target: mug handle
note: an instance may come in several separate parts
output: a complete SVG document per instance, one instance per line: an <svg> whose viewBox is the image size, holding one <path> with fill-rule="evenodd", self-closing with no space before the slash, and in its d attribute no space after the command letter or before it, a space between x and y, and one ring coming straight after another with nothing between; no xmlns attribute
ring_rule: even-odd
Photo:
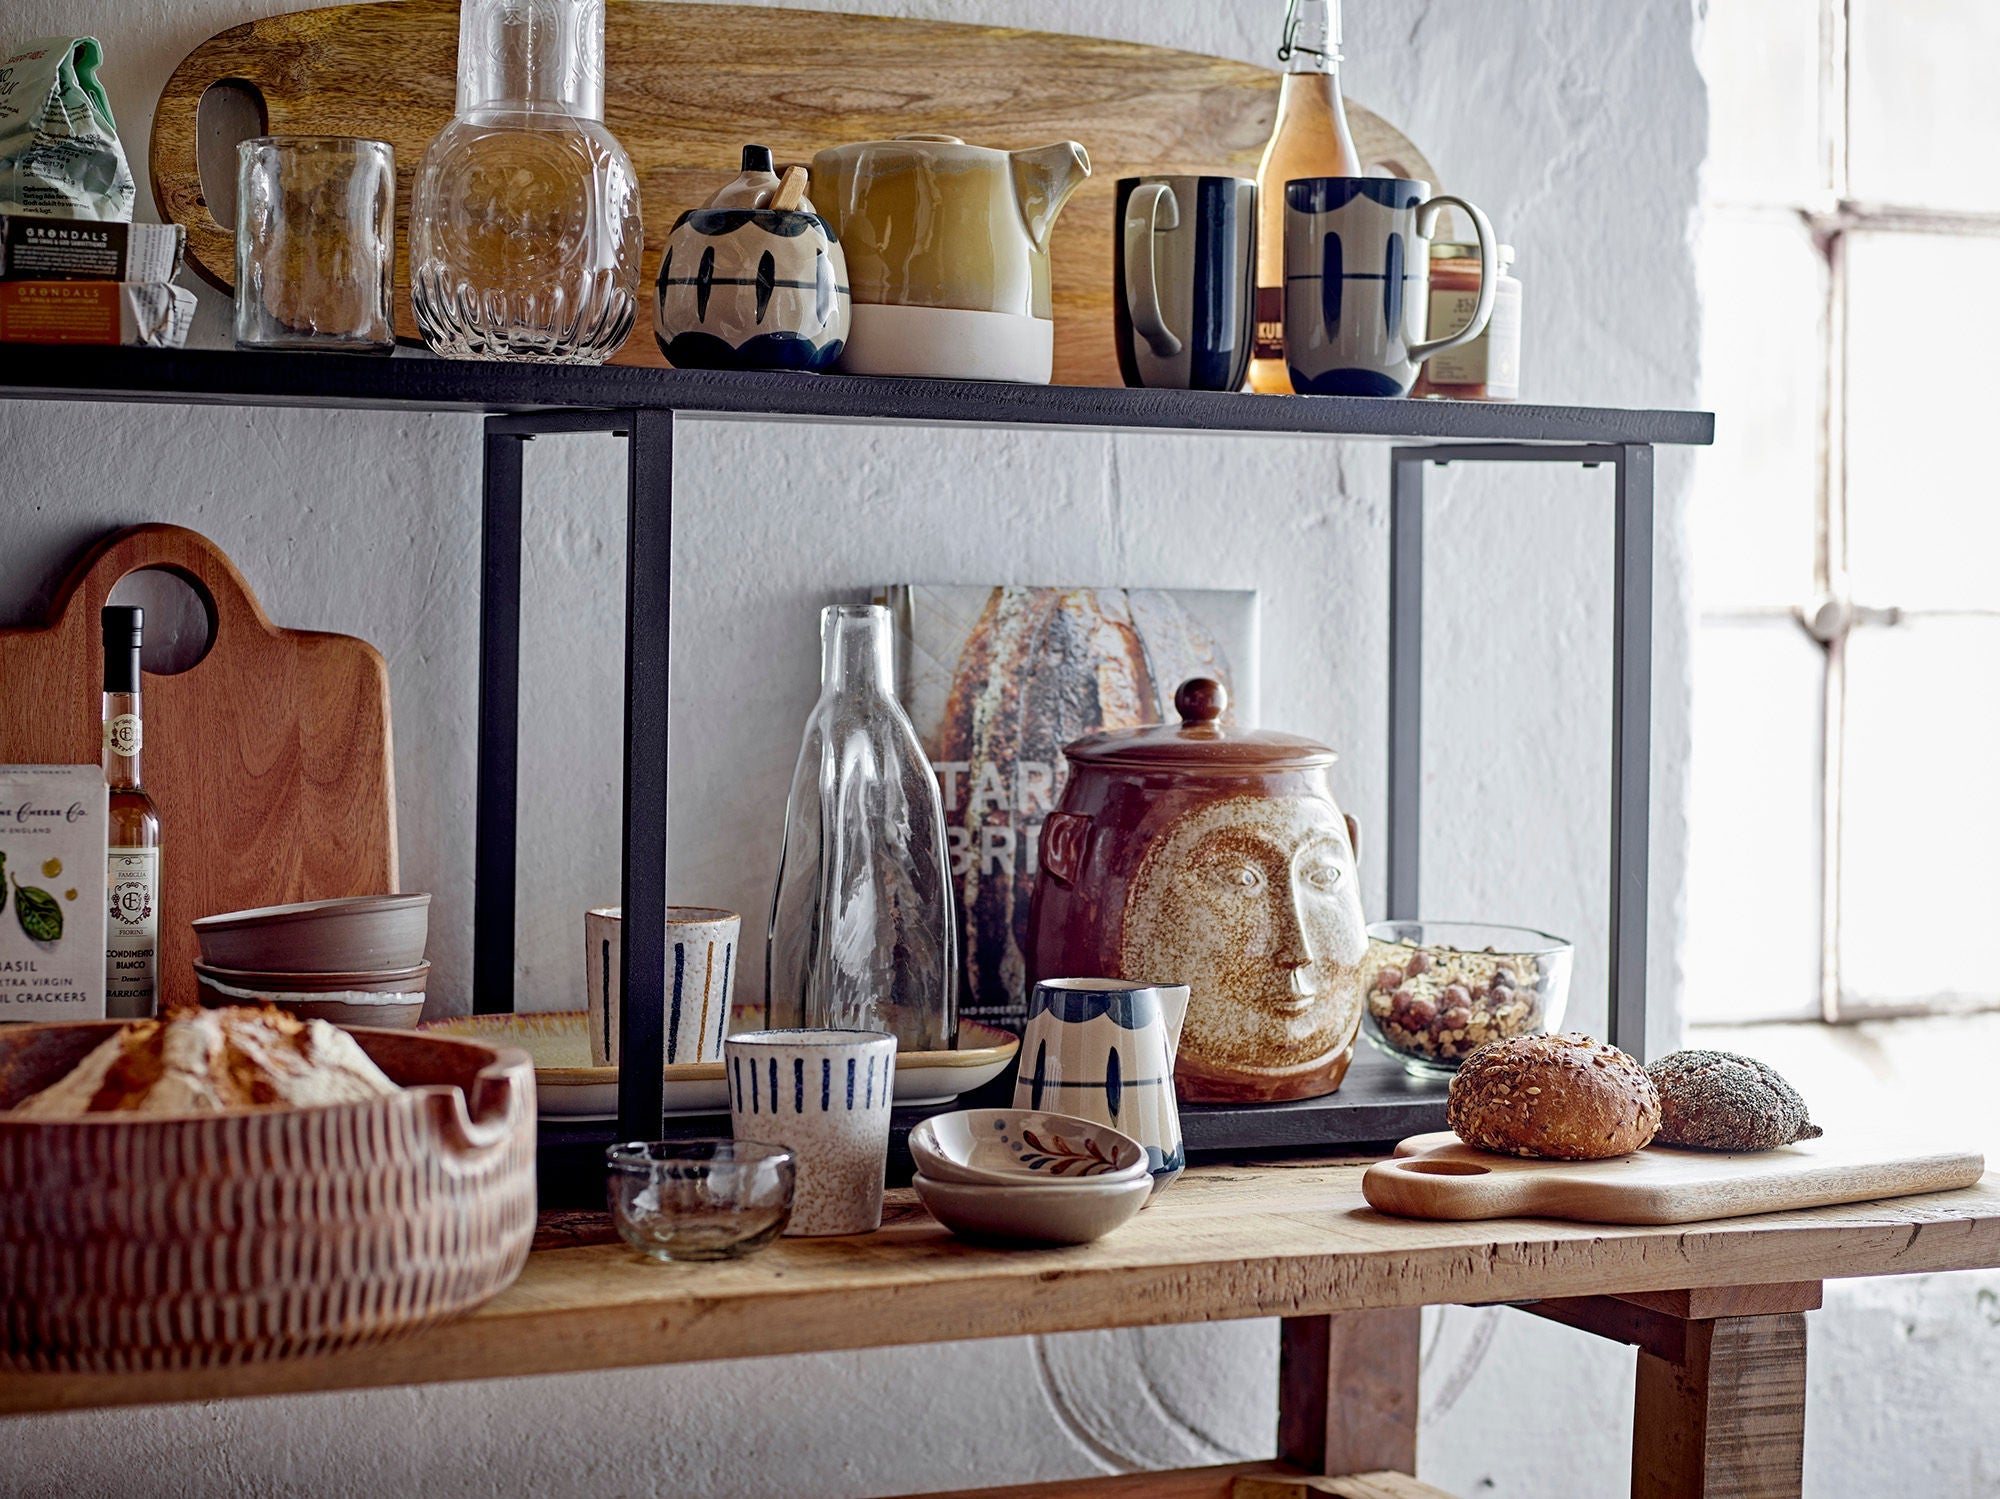
<svg viewBox="0 0 2000 1499"><path fill-rule="evenodd" d="M1464 211L1473 222L1479 250L1480 276L1477 303L1471 320L1464 328L1449 336L1409 345L1405 353L1410 362L1419 363L1438 353L1470 343L1487 329L1495 296L1495 263L1493 230L1488 218L1476 205L1456 196L1440 195L1426 200L1417 210L1416 231L1427 247L1437 218L1445 206L1455 206Z"/></svg>
<svg viewBox="0 0 2000 1499"><path fill-rule="evenodd" d="M1166 325L1158 298L1153 238L1157 233L1179 227L1178 205L1170 187L1162 182L1137 186L1128 200L1123 228L1127 310L1136 331L1147 341L1155 355L1165 359L1178 353L1183 345Z"/></svg>

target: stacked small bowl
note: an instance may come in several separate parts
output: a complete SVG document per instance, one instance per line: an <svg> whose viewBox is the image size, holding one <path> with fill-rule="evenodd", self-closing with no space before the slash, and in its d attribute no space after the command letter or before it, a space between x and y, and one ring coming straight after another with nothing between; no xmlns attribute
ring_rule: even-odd
<svg viewBox="0 0 2000 1499"><path fill-rule="evenodd" d="M195 966L204 1002L213 1005L269 1001L303 1018L316 1018L343 1025L399 1029L413 1027L421 1016L430 964L425 959L429 894L391 894L315 901L213 915L192 922L201 955Z"/></svg>
<svg viewBox="0 0 2000 1499"><path fill-rule="evenodd" d="M977 1109L934 1115L912 1129L908 1144L917 1168L913 1184L926 1209L951 1232L972 1240L1075 1245L1100 1238L1138 1214L1153 1192L1145 1147L1124 1133L1087 1119L1026 1109Z"/></svg>

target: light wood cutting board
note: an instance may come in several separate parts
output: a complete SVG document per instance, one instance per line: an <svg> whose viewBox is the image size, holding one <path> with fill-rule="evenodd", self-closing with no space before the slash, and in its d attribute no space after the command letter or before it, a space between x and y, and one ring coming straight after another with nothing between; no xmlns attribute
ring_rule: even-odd
<svg viewBox="0 0 2000 1499"><path fill-rule="evenodd" d="M187 528L154 523L113 533L93 547L59 588L44 628L0 630L0 763L98 763L103 659L100 612L116 582L140 568L165 567L201 594L213 620L213 643L198 664L176 675L144 674L142 778L162 817L161 1000L195 1002L193 918L262 905L396 890L397 864L387 668L374 646L349 636L274 627L236 567L211 540Z"/></svg>
<svg viewBox="0 0 2000 1499"><path fill-rule="evenodd" d="M1977 1151L1886 1146L1879 1141L1825 1137L1764 1152L1727 1154L1652 1146L1631 1155L1597 1162L1530 1160L1477 1151L1447 1131L1405 1139L1390 1159L1375 1163L1363 1175L1363 1193L1372 1207L1401 1216L1446 1220L1540 1217L1615 1224L1656 1225L1740 1216L1959 1189L1976 1185L1984 1171L1983 1155Z"/></svg>
<svg viewBox="0 0 2000 1499"><path fill-rule="evenodd" d="M638 169L645 233L645 313L615 363L663 365L651 328L652 284L671 222L735 174L743 143L769 144L780 163L806 160L825 147L915 132L949 132L975 144L1014 149L1074 138L1087 148L1095 170L1060 216L1051 246L1057 383L1118 386L1111 316L1112 222L1117 177L1162 171L1253 174L1274 116L1279 74L1266 68L1174 49L980 25L771 8L607 0L607 121ZM407 221L411 186L423 150L454 112L458 0L389 0L295 12L241 24L202 43L177 66L157 105L149 159L156 199L168 220L188 226L188 255L202 275L225 290L233 284L233 232L210 215L197 172L197 116L202 93L221 79L241 82L261 95L269 133L353 134L389 140L397 153L397 332L417 338L408 303ZM1350 103L1350 125L1363 160L1436 183L1431 166L1407 138L1366 109Z"/></svg>

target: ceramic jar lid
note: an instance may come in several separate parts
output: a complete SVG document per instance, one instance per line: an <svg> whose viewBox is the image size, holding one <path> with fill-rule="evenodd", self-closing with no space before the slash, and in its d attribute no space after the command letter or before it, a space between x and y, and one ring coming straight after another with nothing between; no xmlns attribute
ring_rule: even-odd
<svg viewBox="0 0 2000 1499"><path fill-rule="evenodd" d="M1174 696L1179 724L1104 731L1083 737L1065 747L1065 756L1076 765L1160 770L1250 772L1317 768L1332 764L1336 752L1312 739L1276 731L1225 727L1220 721L1228 700L1224 685L1210 678L1194 678L1182 684Z"/></svg>

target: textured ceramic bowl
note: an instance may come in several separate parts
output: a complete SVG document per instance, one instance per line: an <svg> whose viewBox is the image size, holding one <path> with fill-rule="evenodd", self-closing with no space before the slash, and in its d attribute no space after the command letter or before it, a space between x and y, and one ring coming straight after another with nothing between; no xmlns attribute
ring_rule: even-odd
<svg viewBox="0 0 2000 1499"><path fill-rule="evenodd" d="M729 1139L621 1143L607 1148L607 1196L617 1230L628 1245L654 1260L709 1261L741 1257L768 1245L782 1232L791 1215L795 1178L793 1156L783 1148Z"/></svg>
<svg viewBox="0 0 2000 1499"><path fill-rule="evenodd" d="M425 960L407 968L352 972L253 971L222 968L198 961L193 967L203 986L221 997L244 1003L243 995L266 997L352 992L423 995L431 965Z"/></svg>
<svg viewBox="0 0 2000 1499"><path fill-rule="evenodd" d="M390 1030L408 1030L414 1028L422 1017L425 1000L423 993L378 995L351 992L317 997L274 994L269 997L271 1003L303 1020L318 1019L343 1027L369 1027Z"/></svg>
<svg viewBox="0 0 2000 1499"><path fill-rule="evenodd" d="M212 915L192 922L203 964L224 969L303 973L353 972L411 968L424 960L430 894L389 894L323 900Z"/></svg>
<svg viewBox="0 0 2000 1499"><path fill-rule="evenodd" d="M910 1132L909 1147L918 1171L934 1181L977 1185L1038 1187L1079 1181L1118 1182L1147 1178L1148 1153L1136 1140L1106 1125L1073 1116L1021 1109L976 1109L936 1115L919 1122Z"/></svg>
<svg viewBox="0 0 2000 1499"><path fill-rule="evenodd" d="M323 1107L181 1116L100 1115L60 1120L0 1118L0 1352L0 1369L21 1372L175 1370L324 1353L415 1329L483 1303L514 1280L526 1258L535 1225L535 1108L531 1062L520 1050L403 1032L356 1030L353 1037L402 1090L378 1099ZM0 1027L0 1111L56 1081L120 1027L117 1021Z"/></svg>
<svg viewBox="0 0 2000 1499"><path fill-rule="evenodd" d="M967 1239L1049 1244L1075 1244L1093 1241L1121 1226L1143 1208L1153 1192L1149 1175L1130 1180L1054 1183L1030 1189L934 1180L919 1173L912 1182L927 1211L951 1232Z"/></svg>

